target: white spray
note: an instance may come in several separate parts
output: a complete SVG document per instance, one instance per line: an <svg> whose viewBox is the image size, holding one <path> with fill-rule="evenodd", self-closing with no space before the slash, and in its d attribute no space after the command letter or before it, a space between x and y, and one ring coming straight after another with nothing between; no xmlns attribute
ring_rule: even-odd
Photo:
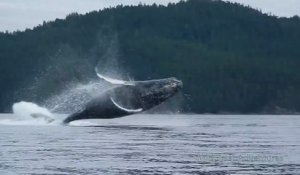
<svg viewBox="0 0 300 175"><path fill-rule="evenodd" d="M5 115L8 117L3 118L0 120L0 124L5 125L56 125L61 122L60 121L58 117L50 112L49 110L43 107L42 107L30 102L21 101L12 105L13 114L9 114Z"/></svg>

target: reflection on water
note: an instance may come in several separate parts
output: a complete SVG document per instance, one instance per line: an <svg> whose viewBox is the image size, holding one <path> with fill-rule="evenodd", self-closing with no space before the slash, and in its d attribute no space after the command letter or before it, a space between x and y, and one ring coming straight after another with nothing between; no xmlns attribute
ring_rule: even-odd
<svg viewBox="0 0 300 175"><path fill-rule="evenodd" d="M0 174L135 174L254 174L300 174L300 117L296 116L237 116L189 115L136 115L118 119L85 121L72 122L71 126L49 125L33 126L27 125L4 125L0 125ZM0 115L5 121L10 117Z"/></svg>

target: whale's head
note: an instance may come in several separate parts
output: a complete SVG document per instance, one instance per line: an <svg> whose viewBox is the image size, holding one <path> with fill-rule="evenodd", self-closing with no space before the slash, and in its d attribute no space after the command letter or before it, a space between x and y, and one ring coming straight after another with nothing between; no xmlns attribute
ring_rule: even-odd
<svg viewBox="0 0 300 175"><path fill-rule="evenodd" d="M146 109L152 108L153 107L165 101L176 94L182 87L183 83L179 80L175 78L165 78L167 79L154 80L142 82L136 84L136 87L139 93L140 102L142 106Z"/></svg>
<svg viewBox="0 0 300 175"><path fill-rule="evenodd" d="M183 86L183 82L175 78L167 78L165 79L154 80L144 81L137 81L132 85L126 85L115 88L111 96L115 101L115 102L119 104L125 108L132 109L138 109L147 110L156 106L160 104L176 94Z"/></svg>

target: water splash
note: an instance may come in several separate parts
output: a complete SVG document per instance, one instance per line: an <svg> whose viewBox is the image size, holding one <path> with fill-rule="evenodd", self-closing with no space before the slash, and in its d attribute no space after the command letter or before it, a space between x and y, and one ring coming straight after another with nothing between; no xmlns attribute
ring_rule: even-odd
<svg viewBox="0 0 300 175"><path fill-rule="evenodd" d="M39 106L35 104L34 103L21 101L21 102L16 103L12 105L13 112L17 117L22 118L31 118L34 113L43 115L51 117L53 116L51 112L47 109Z"/></svg>
<svg viewBox="0 0 300 175"><path fill-rule="evenodd" d="M79 83L75 84L71 84L65 89L60 93L51 97L43 102L41 106L31 102L27 102L23 101L19 102L13 104L12 108L13 114L7 114L5 118L0 118L0 125L60 125L65 117L81 109L88 102L93 98L99 94L113 87L112 85L98 79L85 84ZM86 121L80 121L78 124L83 126L88 125L94 125L93 123Z"/></svg>
<svg viewBox="0 0 300 175"><path fill-rule="evenodd" d="M36 104L29 102L22 101L12 105L13 114L9 114L5 115L8 117L0 120L0 124L5 125L48 125L50 124L55 125L59 123L61 123L61 121L60 117L52 113L47 109Z"/></svg>
<svg viewBox="0 0 300 175"><path fill-rule="evenodd" d="M64 90L60 93L51 97L43 102L44 107L45 106L53 113L71 114L82 109L86 103L96 96L111 88L112 87L108 84L100 81L91 81L90 83L84 84L79 83L70 85Z"/></svg>

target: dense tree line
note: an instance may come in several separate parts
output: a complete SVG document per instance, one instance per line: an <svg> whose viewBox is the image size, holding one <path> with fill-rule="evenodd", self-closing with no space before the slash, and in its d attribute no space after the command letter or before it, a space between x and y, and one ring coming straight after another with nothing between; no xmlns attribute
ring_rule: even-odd
<svg viewBox="0 0 300 175"><path fill-rule="evenodd" d="M39 102L56 93L70 82L78 81L86 82L94 78L94 67L99 60L117 57L121 65L128 74L138 80L175 76L184 81L184 94L188 94L185 103L185 109L199 113L283 113L300 111L300 20L297 16L290 18L280 18L262 13L257 10L237 4L222 1L200 0L189 0L165 6L157 5L119 6L81 15L74 13L69 15L64 19L58 19L24 31L0 33L0 108L2 112L9 111L12 103L19 100L25 100Z"/></svg>

